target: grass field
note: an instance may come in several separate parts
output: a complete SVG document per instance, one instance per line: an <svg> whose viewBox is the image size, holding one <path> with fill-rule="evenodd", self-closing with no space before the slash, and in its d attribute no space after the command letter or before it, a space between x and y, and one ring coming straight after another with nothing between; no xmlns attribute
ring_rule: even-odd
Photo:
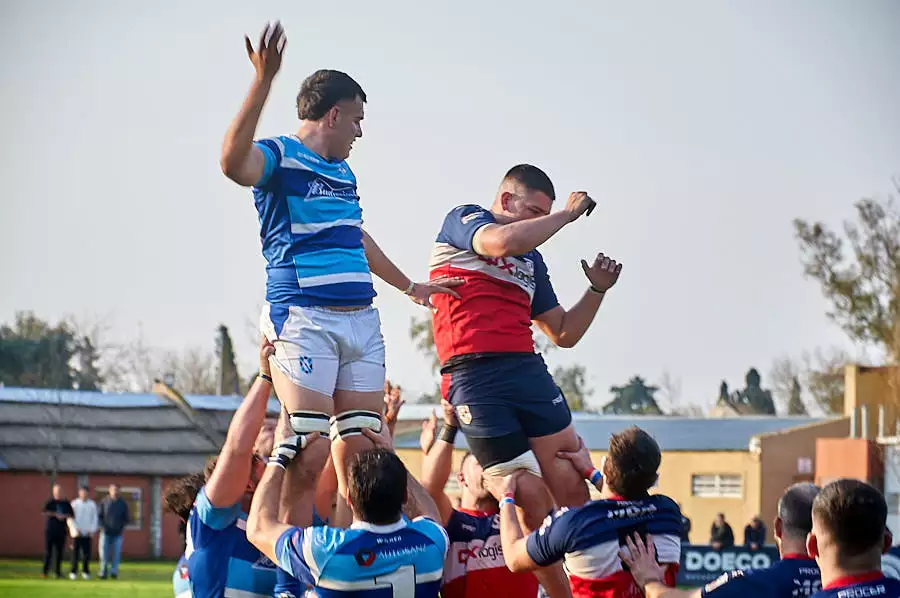
<svg viewBox="0 0 900 598"><path fill-rule="evenodd" d="M53 575L46 579L39 578L43 564L34 560L0 560L0 597L57 598L77 597L82 598L109 598L116 597L139 598L169 598L173 597L172 586L172 576L175 566L174 562L155 562L123 563L117 580L97 580L96 578L86 581L79 578L75 581L69 580L67 566L63 567L64 579L57 580Z"/></svg>

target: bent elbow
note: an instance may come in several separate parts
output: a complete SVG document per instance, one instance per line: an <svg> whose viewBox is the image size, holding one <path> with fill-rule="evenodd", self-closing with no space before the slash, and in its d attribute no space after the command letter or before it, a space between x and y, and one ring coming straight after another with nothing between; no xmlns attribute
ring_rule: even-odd
<svg viewBox="0 0 900 598"><path fill-rule="evenodd" d="M507 567L510 572L515 573L522 573L530 571L527 567L520 563L514 561L512 562L507 562Z"/></svg>
<svg viewBox="0 0 900 598"><path fill-rule="evenodd" d="M574 347L578 343L577 339L572 339L562 336L555 339L551 339L557 347L564 349L569 349Z"/></svg>

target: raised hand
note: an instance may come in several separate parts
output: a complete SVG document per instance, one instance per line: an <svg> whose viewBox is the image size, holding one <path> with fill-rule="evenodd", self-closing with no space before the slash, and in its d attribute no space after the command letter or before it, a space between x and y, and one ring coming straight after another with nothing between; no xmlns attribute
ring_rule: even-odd
<svg viewBox="0 0 900 598"><path fill-rule="evenodd" d="M564 210L569 216L570 221L575 221L583 214L589 216L596 206L596 202L584 191L570 193Z"/></svg>
<svg viewBox="0 0 900 598"><path fill-rule="evenodd" d="M384 415L386 422L391 429L395 425L401 408L406 403L401 397L399 387L392 387L391 391L384 395L384 400L385 408ZM393 391L397 388L397 392Z"/></svg>
<svg viewBox="0 0 900 598"><path fill-rule="evenodd" d="M441 399L441 406L443 411L444 423L447 425L455 427L459 427L458 421L456 415L455 410L450 402L445 399Z"/></svg>
<svg viewBox="0 0 900 598"><path fill-rule="evenodd" d="M590 282L592 287L599 292L606 292L616 284L622 269L622 264L617 262L600 252L590 266L587 261L583 260L581 262L582 267L586 276Z"/></svg>
<svg viewBox="0 0 900 598"><path fill-rule="evenodd" d="M271 82L280 68L283 54L287 41L280 21L276 21L275 25L267 24L260 36L258 47L255 51L249 36L245 36L245 44L248 55L259 80Z"/></svg>
<svg viewBox="0 0 900 598"><path fill-rule="evenodd" d="M419 440L421 449L424 454L428 453L435 441L437 425L437 418L433 410L429 417L430 418L422 422L422 429Z"/></svg>
<svg viewBox="0 0 900 598"><path fill-rule="evenodd" d="M412 301L420 305L433 309L433 305L431 302L431 295L436 294L447 294L459 299L459 294L452 289L465 283L464 279L457 277L443 277L431 281L428 283L414 283L408 295Z"/></svg>

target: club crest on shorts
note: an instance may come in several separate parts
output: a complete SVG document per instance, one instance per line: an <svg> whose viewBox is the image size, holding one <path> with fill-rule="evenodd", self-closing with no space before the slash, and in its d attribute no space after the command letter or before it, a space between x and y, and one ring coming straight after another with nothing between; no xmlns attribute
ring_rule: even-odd
<svg viewBox="0 0 900 598"><path fill-rule="evenodd" d="M472 420L472 415L470 410L467 405L460 405L455 408L457 416L461 423L467 425L471 424Z"/></svg>

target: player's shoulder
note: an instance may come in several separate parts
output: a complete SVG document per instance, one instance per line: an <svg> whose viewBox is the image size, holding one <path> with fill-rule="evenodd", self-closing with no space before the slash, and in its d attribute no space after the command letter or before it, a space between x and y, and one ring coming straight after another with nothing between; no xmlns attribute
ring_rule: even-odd
<svg viewBox="0 0 900 598"><path fill-rule="evenodd" d="M454 509L450 517L447 522L446 531L452 540L468 540L499 533L499 514L477 513L458 510Z"/></svg>
<svg viewBox="0 0 900 598"><path fill-rule="evenodd" d="M662 494L652 494L648 500L655 504L657 508L661 511L677 514L680 518L681 514L681 511L677 503L671 498Z"/></svg>
<svg viewBox="0 0 900 598"><path fill-rule="evenodd" d="M448 213L445 219L445 223L463 224L464 225L479 219L486 220L495 221L493 214L487 209L482 206L475 204L461 204L451 209Z"/></svg>

